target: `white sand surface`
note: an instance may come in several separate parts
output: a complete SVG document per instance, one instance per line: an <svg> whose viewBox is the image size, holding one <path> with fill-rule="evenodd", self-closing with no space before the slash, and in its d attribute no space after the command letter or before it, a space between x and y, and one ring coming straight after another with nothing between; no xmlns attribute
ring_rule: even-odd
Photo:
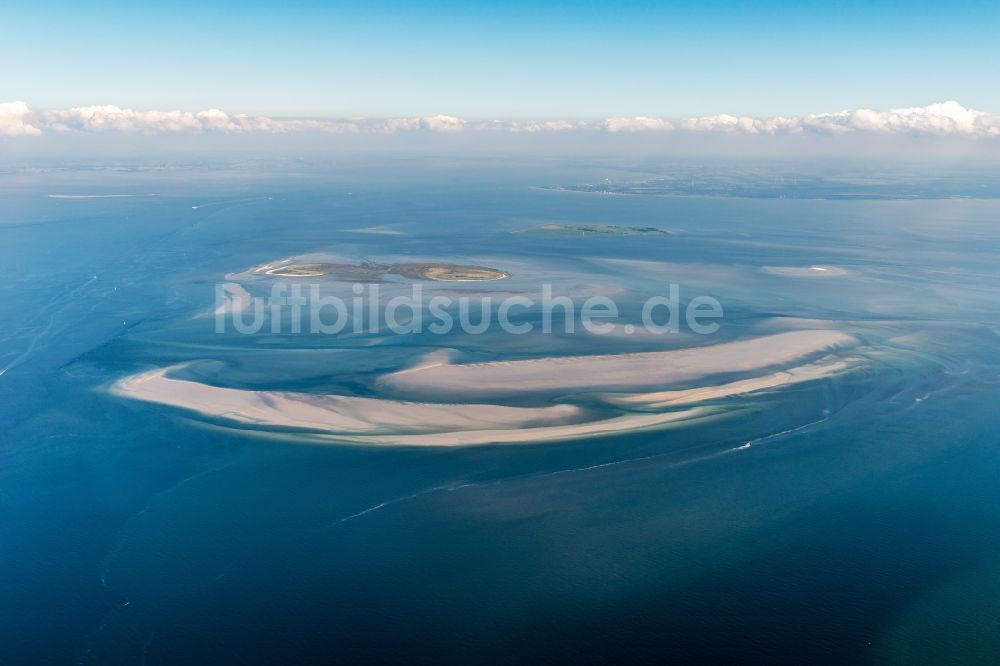
<svg viewBox="0 0 1000 666"><path fill-rule="evenodd" d="M346 438L350 441L383 445L418 446L461 446L491 444L534 443L569 440L641 430L660 429L683 424L694 419L711 416L714 412L703 408L692 408L687 410L664 413L626 414L618 417L584 423L516 429L503 429L386 436L382 435Z"/></svg>
<svg viewBox="0 0 1000 666"><path fill-rule="evenodd" d="M380 381L384 387L403 395L459 396L463 397L548 391L562 393L611 388L645 388L692 380L718 373L751 371L792 362L820 351L853 343L855 338L835 330L802 330L786 332L739 341L671 351L564 357L549 357L519 361L460 364L439 363L389 374Z"/></svg>
<svg viewBox="0 0 1000 666"><path fill-rule="evenodd" d="M112 393L123 397L196 411L204 415L246 424L305 428L326 433L325 440L383 445L418 446L446 446L567 440L633 430L663 427L708 414L707 410L698 409L658 414L626 414L612 418L579 422L588 412L572 405L556 405L548 407L514 407L486 404L441 404L404 402L370 398L232 389L167 377L170 367L126 377L112 386ZM305 439L318 439L306 434Z"/></svg>
<svg viewBox="0 0 1000 666"><path fill-rule="evenodd" d="M434 402L227 388L169 376L184 366L162 368L122 378L109 389L118 396L195 411L206 416L249 425L299 428L313 432L301 434L304 440L408 446L455 446L479 444L560 441L636 430L673 427L721 413L717 408L691 405L713 399L783 386L827 376L849 367L849 362L832 356L780 371L773 371L773 366L856 341L851 336L828 329L781 333L742 341L673 351L564 358L555 357L506 363L451 364L447 353L433 354L416 367L383 378L395 388L431 393L443 387L467 400L496 386L551 390L566 394L584 394L620 414L609 417L608 410L584 408L569 404L529 407L472 402ZM719 372L748 371L764 368L772 370L765 375L717 385L666 391L636 392L637 388L708 376ZM587 392L583 388L621 386L622 392ZM686 406L682 410L649 412Z"/></svg>
<svg viewBox="0 0 1000 666"><path fill-rule="evenodd" d="M721 385L679 390L644 393L609 393L595 394L594 397L608 404L631 408L661 409L738 395L810 381L832 375L849 367L848 361L826 360L819 362L800 366L755 378L726 383Z"/></svg>
<svg viewBox="0 0 1000 666"><path fill-rule="evenodd" d="M515 407L487 404L451 404L419 403L371 398L272 391L258 391L219 387L192 381L168 377L168 372L175 368L163 368L123 378L112 386L111 393L133 399L193 410L203 414L250 424L307 428L347 434L374 433L409 433L530 427L560 425L580 420L586 414L581 408L565 404L546 407Z"/></svg>

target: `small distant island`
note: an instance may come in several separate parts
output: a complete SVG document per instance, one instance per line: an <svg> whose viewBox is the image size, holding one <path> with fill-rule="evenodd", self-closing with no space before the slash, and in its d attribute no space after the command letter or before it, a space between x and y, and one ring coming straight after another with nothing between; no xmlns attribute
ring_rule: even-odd
<svg viewBox="0 0 1000 666"><path fill-rule="evenodd" d="M452 264L411 263L383 264L368 263L360 264L332 263L303 263L301 264L287 264L275 267L262 267L264 273L268 275L288 277L308 277L331 276L337 279L376 282L389 274L411 279L452 282L489 281L508 278L509 274L493 268Z"/></svg>
<svg viewBox="0 0 1000 666"><path fill-rule="evenodd" d="M603 236L631 236L640 235L647 236L654 235L658 236L671 235L670 231L654 227L648 227L602 224L565 224L547 223L518 232L527 235L541 235L584 236L588 235Z"/></svg>

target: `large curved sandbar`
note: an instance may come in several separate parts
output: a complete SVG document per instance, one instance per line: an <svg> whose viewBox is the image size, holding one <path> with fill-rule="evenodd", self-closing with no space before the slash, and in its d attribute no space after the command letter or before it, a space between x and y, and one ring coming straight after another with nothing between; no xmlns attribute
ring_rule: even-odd
<svg viewBox="0 0 1000 666"><path fill-rule="evenodd" d="M188 410L207 417L247 427L294 429L293 436L303 441L408 446L459 446L485 444L563 441L640 430L676 427L737 412L730 407L712 406L712 400L770 390L827 377L856 366L851 360L829 355L817 361L750 378L718 384L707 378L704 386L667 391L638 391L654 375L634 376L628 386L616 392L585 392L586 382L574 375L578 385L567 391L562 365L557 372L542 358L543 376L532 376L533 386L575 395L592 405L588 408L566 403L568 397L543 406L511 406L478 401L445 403L417 402L391 399L227 388L172 376L184 365L153 370L124 378L112 385L111 392L122 397ZM701 362L700 373L707 375L720 368L749 370L831 346L849 344L850 336L817 335L833 331L805 331L814 334L808 338L786 334L682 351L687 353L700 352L700 358L686 358L678 352L657 353L663 378L692 375L691 363ZM650 365L650 354L627 354L592 358L607 359ZM412 375L442 367L460 367L432 363L408 372ZM760 356L764 342L773 349L769 356ZM388 377L397 380L408 373L396 373ZM777 344L785 351L772 351ZM479 368L495 364L477 364Z"/></svg>
<svg viewBox="0 0 1000 666"><path fill-rule="evenodd" d="M347 435L390 433L394 434L550 426L576 422L586 418L586 410L566 404L543 407L514 407L490 404L449 404L408 402L373 398L274 391L258 391L220 387L169 376L169 372L179 370L184 366L172 366L130 376L116 382L110 389L114 395L196 411L202 414L247 424L311 429Z"/></svg>
<svg viewBox="0 0 1000 666"><path fill-rule="evenodd" d="M561 394L616 388L628 390L667 386L723 373L749 372L793 362L822 351L855 343L853 336L833 330L805 330L787 332L739 341L671 351L588 356L554 357L517 361L462 364L434 363L390 374L381 379L381 386L402 395L430 395L437 399L542 392Z"/></svg>
<svg viewBox="0 0 1000 666"><path fill-rule="evenodd" d="M406 446L463 446L480 444L541 442L569 440L631 431L669 427L712 415L713 411L698 407L685 410L659 413L628 413L613 415L565 404L542 407L517 407L489 404L450 404L420 403L359 397L232 389L169 377L169 372L183 366L173 366L126 377L111 386L111 392L122 397L188 410L207 417L242 425L272 428L294 428L303 441Z"/></svg>

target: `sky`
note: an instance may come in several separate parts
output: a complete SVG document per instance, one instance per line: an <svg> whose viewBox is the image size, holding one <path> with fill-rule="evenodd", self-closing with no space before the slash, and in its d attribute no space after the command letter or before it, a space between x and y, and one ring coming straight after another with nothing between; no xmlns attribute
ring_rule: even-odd
<svg viewBox="0 0 1000 666"><path fill-rule="evenodd" d="M860 2L520 2L228 2L206 3L180 2L40 2L8 3L0 16L0 102L22 102L35 111L102 105L138 110L207 110L283 118L421 117L448 116L472 121L550 119L572 122L619 117L681 118L725 114L756 117L797 116L843 110L918 107L954 99L966 108L1000 113L1000 3Z"/></svg>

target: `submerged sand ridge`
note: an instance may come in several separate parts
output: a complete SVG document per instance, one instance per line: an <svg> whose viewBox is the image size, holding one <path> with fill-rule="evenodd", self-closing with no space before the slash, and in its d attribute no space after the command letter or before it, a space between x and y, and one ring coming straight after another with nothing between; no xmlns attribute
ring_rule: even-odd
<svg viewBox="0 0 1000 666"><path fill-rule="evenodd" d="M172 376L184 366L161 368L123 378L111 386L111 392L122 397L194 411L206 417L249 426L295 430L303 440L413 446L441 446L558 441L645 429L674 427L718 413L717 409L705 404L713 400L813 380L847 370L851 364L832 356L774 373L773 368L855 342L853 337L830 329L781 333L742 341L671 351L565 358L553 357L505 363L453 364L443 360L381 377L380 386L428 395L455 392L459 397L447 402L408 401L396 399L226 388ZM498 387L512 393L548 391L560 397L543 406L512 406L474 400L477 387L480 393L495 393ZM771 373L714 386L707 377L723 372L748 372L768 368ZM644 392L640 390L703 378L706 386L667 391ZM588 408L564 402L573 395L584 396L595 404ZM611 392L593 392L596 386Z"/></svg>

